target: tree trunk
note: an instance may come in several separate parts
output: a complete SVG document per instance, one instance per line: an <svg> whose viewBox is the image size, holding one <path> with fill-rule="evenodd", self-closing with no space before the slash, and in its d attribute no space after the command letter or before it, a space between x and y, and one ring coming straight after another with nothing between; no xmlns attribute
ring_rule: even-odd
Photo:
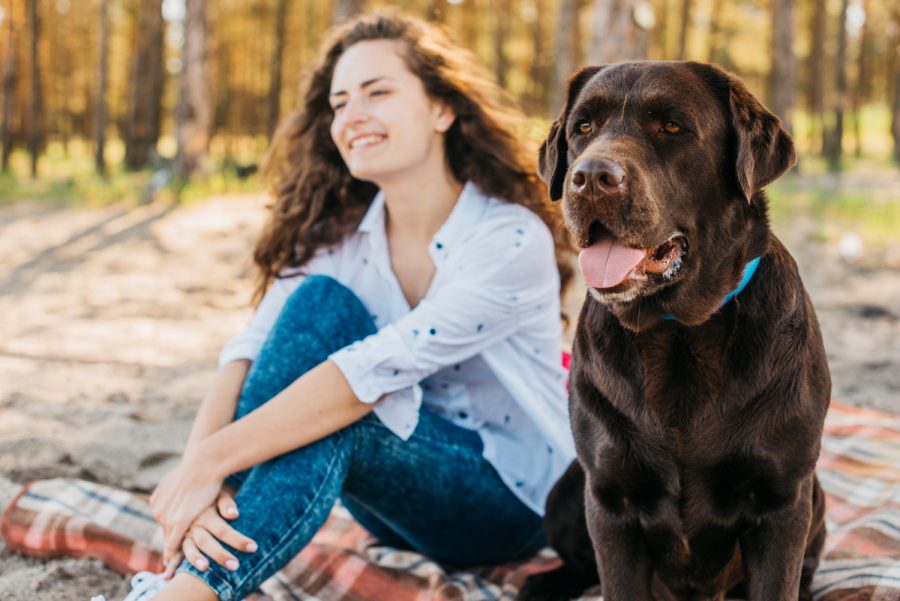
<svg viewBox="0 0 900 601"><path fill-rule="evenodd" d="M160 132L161 107L164 77L163 55L164 25L162 14L162 0L140 0L137 4L135 46L134 56L131 67L131 83L129 109L125 131L125 163L129 169L138 169L147 165L156 146Z"/></svg>
<svg viewBox="0 0 900 601"><path fill-rule="evenodd" d="M893 140L893 157L895 162L900 166L900 7L895 4L893 11L893 25L892 30L893 34L888 47L893 52L892 69L892 86L893 90L892 99L892 116L891 129Z"/></svg>
<svg viewBox="0 0 900 601"><path fill-rule="evenodd" d="M444 7L446 3L444 0L431 0L428 8L426 12L426 19L433 22L442 23L445 17L444 12Z"/></svg>
<svg viewBox="0 0 900 601"><path fill-rule="evenodd" d="M830 170L839 170L842 154L842 147L844 112L846 107L847 93L846 68L847 35L846 24L846 19L848 4L848 0L842 0L840 15L838 21L838 50L835 62L835 92L836 96L833 110L834 122L832 127L826 136L825 154Z"/></svg>
<svg viewBox="0 0 900 601"><path fill-rule="evenodd" d="M549 110L551 115L555 115L561 110L566 87L567 79L575 69L580 59L580 39L579 14L580 0L560 0L556 30L555 59L552 63L551 90L549 97Z"/></svg>
<svg viewBox="0 0 900 601"><path fill-rule="evenodd" d="M109 10L109 0L101 0L100 11L99 53L97 71L97 85L95 99L95 168L98 173L105 174L106 169L104 151L105 153L105 139L107 115L106 99L108 83Z"/></svg>
<svg viewBox="0 0 900 601"><path fill-rule="evenodd" d="M280 102L282 82L282 71L284 48L285 28L287 0L278 0L276 6L275 43L272 54L271 62L272 66L268 99L269 109L268 113L267 134L270 140L276 128L280 114Z"/></svg>
<svg viewBox="0 0 900 601"><path fill-rule="evenodd" d="M72 136L73 120L72 102L73 98L73 75L77 68L76 56L72 41L74 29L72 20L68 19L69 13L63 15L60 39L54 45L54 56L52 60L54 72L53 78L58 83L55 87L57 103L59 114L57 118L58 128L58 133L61 138L64 154L69 157L69 144Z"/></svg>
<svg viewBox="0 0 900 601"><path fill-rule="evenodd" d="M349 19L361 13L364 7L365 0L334 0L332 11L332 25L340 23Z"/></svg>
<svg viewBox="0 0 900 601"><path fill-rule="evenodd" d="M7 16L8 32L6 54L4 65L2 85L3 93L3 104L2 125L0 125L0 144L2 144L2 159L0 159L0 171L4 172L8 171L10 154L12 149L12 122L13 101L15 92L16 74L16 49L14 37L13 14L12 10L14 3L10 2Z"/></svg>
<svg viewBox="0 0 900 601"><path fill-rule="evenodd" d="M509 61L505 46L510 34L510 24L512 13L511 0L494 0L495 18L494 45L495 61L494 65L496 78L501 87L506 88L509 68Z"/></svg>
<svg viewBox="0 0 900 601"><path fill-rule="evenodd" d="M806 93L806 99L810 122L810 147L815 148L817 153L824 153L824 126L823 122L824 108L824 82L825 44L827 20L826 0L812 0L810 26L810 53L807 61L808 83Z"/></svg>
<svg viewBox="0 0 900 601"><path fill-rule="evenodd" d="M208 27L205 0L187 0L186 7L184 43L182 51L182 67L178 103L176 111L176 135L178 143L178 149L175 162L175 174L183 183L201 165L207 152L212 119L208 57Z"/></svg>
<svg viewBox="0 0 900 601"><path fill-rule="evenodd" d="M892 121L891 125L893 141L893 159L900 166L900 68L895 64L893 76L893 87L894 89L892 107Z"/></svg>
<svg viewBox="0 0 900 601"><path fill-rule="evenodd" d="M546 50L545 39L546 15L548 7L548 0L535 0L536 10L531 27L533 52L530 70L529 105L529 113L539 113L546 109L550 84L550 58Z"/></svg>
<svg viewBox="0 0 900 601"><path fill-rule="evenodd" d="M638 26L634 18L634 11L637 0L594 0L591 41L588 57L590 63L608 63L625 60L634 60L646 58L648 38L647 31Z"/></svg>
<svg viewBox="0 0 900 601"><path fill-rule="evenodd" d="M719 23L721 19L724 0L713 0L711 11L708 40L707 61L711 63L718 63L722 62L719 57L719 47L720 27Z"/></svg>
<svg viewBox="0 0 900 601"><path fill-rule="evenodd" d="M460 32L460 38L463 46L468 49L477 54L477 49L480 36L480 25L481 21L476 0L467 0L461 4L462 12L462 31Z"/></svg>
<svg viewBox="0 0 900 601"><path fill-rule="evenodd" d="M787 132L792 132L792 110L795 93L795 59L793 51L794 9L794 0L773 0L772 15L772 62L769 79L768 93L769 99L769 108L782 120L782 125Z"/></svg>
<svg viewBox="0 0 900 601"><path fill-rule="evenodd" d="M31 34L31 46L30 50L31 68L31 106L29 122L29 149L31 157L31 176L36 179L38 168L38 159L41 145L42 127L42 113L43 101L38 50L40 35L40 25L37 8L38 0L29 0L29 18Z"/></svg>
<svg viewBox="0 0 900 601"><path fill-rule="evenodd" d="M665 2L661 3L657 3L658 7L657 10L658 18L651 36L651 45L655 51L655 55L662 60L670 59L671 53L669 52L670 38L669 25L670 21L669 8L669 4Z"/></svg>
<svg viewBox="0 0 900 601"><path fill-rule="evenodd" d="M682 0L681 9L681 16L679 38L679 50L678 54L679 60L686 60L687 52L688 35L690 26L691 12L692 4L691 0Z"/></svg>
<svg viewBox="0 0 900 601"><path fill-rule="evenodd" d="M852 106L855 146L855 155L858 159L862 154L861 110L864 103L868 100L870 93L870 77L868 60L871 47L871 8L869 0L863 0L862 7L865 16L865 20L862 26L859 45L859 52L857 60L857 80L853 91Z"/></svg>

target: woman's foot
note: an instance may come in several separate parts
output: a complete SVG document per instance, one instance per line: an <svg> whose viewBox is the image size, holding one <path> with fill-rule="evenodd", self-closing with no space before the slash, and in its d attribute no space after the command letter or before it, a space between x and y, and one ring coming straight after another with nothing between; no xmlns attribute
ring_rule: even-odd
<svg viewBox="0 0 900 601"><path fill-rule="evenodd" d="M122 601L148 601L153 598L165 587L167 582L162 574L156 574L145 570L134 575L131 580L132 590ZM106 601L105 596L101 595L92 598L91 601Z"/></svg>

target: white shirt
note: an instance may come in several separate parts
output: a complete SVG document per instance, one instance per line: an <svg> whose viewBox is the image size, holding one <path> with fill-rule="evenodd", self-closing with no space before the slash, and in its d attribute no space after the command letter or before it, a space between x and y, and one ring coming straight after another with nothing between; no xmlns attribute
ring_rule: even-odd
<svg viewBox="0 0 900 601"><path fill-rule="evenodd" d="M320 249L304 267L290 271L296 276L276 279L262 300L248 326L226 344L219 357L220 366L237 359L255 359L287 298L308 275L319 274L334 278L354 292L370 312L378 332L330 355L362 403L377 403L373 411L391 432L406 440L414 431L421 405L462 427L478 431L484 445L483 456L492 464L508 487L532 510L542 515L549 490L575 456L567 412L565 371L562 367L559 280L552 236L544 222L526 207L488 197L470 182L428 248L436 270L428 292L412 310L392 269L385 229L384 194L378 193L357 229L335 247Z"/></svg>

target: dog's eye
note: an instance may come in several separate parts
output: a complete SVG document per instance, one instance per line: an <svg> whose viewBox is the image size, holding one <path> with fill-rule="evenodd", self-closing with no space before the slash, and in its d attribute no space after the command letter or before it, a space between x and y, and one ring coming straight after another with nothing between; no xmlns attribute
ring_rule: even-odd
<svg viewBox="0 0 900 601"><path fill-rule="evenodd" d="M589 134L592 130L592 124L589 120L584 120L577 123L576 128L579 133L584 134Z"/></svg>
<svg viewBox="0 0 900 601"><path fill-rule="evenodd" d="M670 121L665 123L662 128L666 133L671 134L677 134L681 132L681 127L675 123Z"/></svg>

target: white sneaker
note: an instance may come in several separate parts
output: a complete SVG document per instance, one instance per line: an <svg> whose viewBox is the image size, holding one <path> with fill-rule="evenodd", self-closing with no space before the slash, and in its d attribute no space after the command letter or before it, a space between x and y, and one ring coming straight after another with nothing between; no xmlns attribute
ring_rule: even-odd
<svg viewBox="0 0 900 601"><path fill-rule="evenodd" d="M148 601L164 588L167 582L162 574L157 574L147 571L142 571L134 575L131 580L132 590L122 601ZM104 595L92 597L91 601L106 601Z"/></svg>

